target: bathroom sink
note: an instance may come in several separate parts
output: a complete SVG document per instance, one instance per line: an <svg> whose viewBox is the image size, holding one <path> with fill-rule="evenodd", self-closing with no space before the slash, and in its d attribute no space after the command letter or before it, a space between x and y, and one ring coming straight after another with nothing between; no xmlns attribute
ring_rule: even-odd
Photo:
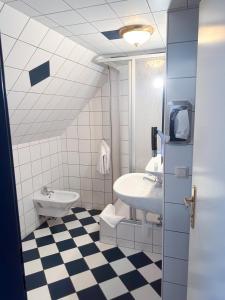
<svg viewBox="0 0 225 300"><path fill-rule="evenodd" d="M162 214L162 201L163 197L162 184L161 184L150 179L151 178L144 173L130 173L122 176L117 179L114 184L113 188L119 199L128 205L134 208L155 213Z"/></svg>

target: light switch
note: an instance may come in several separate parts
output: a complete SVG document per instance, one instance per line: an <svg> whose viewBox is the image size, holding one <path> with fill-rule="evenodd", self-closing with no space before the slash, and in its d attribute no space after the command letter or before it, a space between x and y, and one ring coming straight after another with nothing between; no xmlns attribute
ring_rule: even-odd
<svg viewBox="0 0 225 300"><path fill-rule="evenodd" d="M175 167L175 176L178 177L187 177L189 174L189 168L187 167Z"/></svg>

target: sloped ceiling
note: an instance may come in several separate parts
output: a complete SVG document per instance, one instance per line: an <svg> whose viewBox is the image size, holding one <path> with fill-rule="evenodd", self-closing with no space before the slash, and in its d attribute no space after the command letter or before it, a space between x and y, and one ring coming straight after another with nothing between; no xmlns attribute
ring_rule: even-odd
<svg viewBox="0 0 225 300"><path fill-rule="evenodd" d="M166 44L166 35L167 13L167 9L189 8L198 5L199 0L16 0L3 0L8 4L62 34L92 50L99 54L119 54L126 55L131 52L143 52L155 49L164 48ZM127 43L122 39L109 40L100 32L117 30L123 26L131 24L151 24L154 28L154 32L150 40L141 47L137 48Z"/></svg>
<svg viewBox="0 0 225 300"><path fill-rule="evenodd" d="M93 63L93 59L96 55L96 53L82 46L77 43L7 5L0 2L0 26L3 49L3 53L5 68L6 85L10 118L11 132L13 144L23 143L50 137L60 135L71 123L90 98L94 96L98 88L101 87L107 76L106 70L99 66ZM29 71L47 61L50 61L50 77L31 87L29 76Z"/></svg>

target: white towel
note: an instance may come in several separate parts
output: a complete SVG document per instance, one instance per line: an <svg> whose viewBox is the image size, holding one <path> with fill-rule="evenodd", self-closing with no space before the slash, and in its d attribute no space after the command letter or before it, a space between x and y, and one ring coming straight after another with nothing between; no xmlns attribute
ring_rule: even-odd
<svg viewBox="0 0 225 300"><path fill-rule="evenodd" d="M97 171L101 174L109 174L110 170L110 148L107 143L103 140L102 140L100 145L99 152L99 156L97 164Z"/></svg>
<svg viewBox="0 0 225 300"><path fill-rule="evenodd" d="M122 220L126 218L123 216L119 216L115 214L115 209L114 205L110 204L108 204L99 216L101 218L102 218L110 227L115 228L121 221Z"/></svg>
<svg viewBox="0 0 225 300"><path fill-rule="evenodd" d="M175 137L178 138L186 140L189 136L190 128L189 119L188 110L183 110L179 111L176 117L175 122L175 129L174 127L175 133Z"/></svg>

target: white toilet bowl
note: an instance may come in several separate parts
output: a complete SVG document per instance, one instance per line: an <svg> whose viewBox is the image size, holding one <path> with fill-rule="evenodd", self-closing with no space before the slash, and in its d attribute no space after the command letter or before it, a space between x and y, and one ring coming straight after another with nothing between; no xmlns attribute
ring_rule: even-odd
<svg viewBox="0 0 225 300"><path fill-rule="evenodd" d="M51 217L62 217L68 214L71 208L73 207L80 197L79 193L66 191L58 190L54 190L48 195L44 195L40 193L42 192L38 192L34 194L34 199L33 199L35 207L36 207L38 215L46 216Z"/></svg>

